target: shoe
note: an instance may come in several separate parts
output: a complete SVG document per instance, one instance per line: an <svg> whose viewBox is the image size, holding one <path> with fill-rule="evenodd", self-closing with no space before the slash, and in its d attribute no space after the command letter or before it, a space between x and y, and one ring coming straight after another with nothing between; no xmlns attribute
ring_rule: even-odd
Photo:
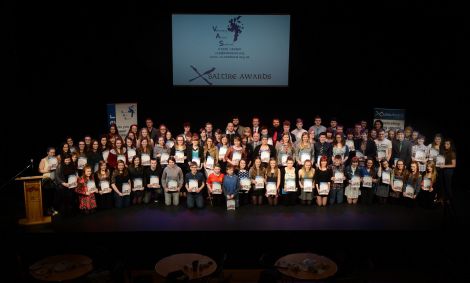
<svg viewBox="0 0 470 283"><path fill-rule="evenodd" d="M60 213L58 211L54 210L52 210L52 216L58 215Z"/></svg>
<svg viewBox="0 0 470 283"><path fill-rule="evenodd" d="M154 203L158 203L159 201L158 200L154 200Z"/></svg>

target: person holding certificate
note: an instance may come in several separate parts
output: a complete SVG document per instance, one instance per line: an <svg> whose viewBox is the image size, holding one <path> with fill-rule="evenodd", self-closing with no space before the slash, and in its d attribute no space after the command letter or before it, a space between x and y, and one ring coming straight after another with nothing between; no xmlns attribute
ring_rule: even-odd
<svg viewBox="0 0 470 283"><path fill-rule="evenodd" d="M127 169L123 160L117 161L117 166L112 175L111 182L111 186L114 192L114 203L116 208L121 208L128 207L130 204L131 182L129 174Z"/></svg>
<svg viewBox="0 0 470 283"><path fill-rule="evenodd" d="M314 180L315 174L315 170L312 166L312 162L309 160L305 160L302 167L299 171L298 173L299 177L299 185L301 189L301 193L299 197L304 205L310 205L312 204L313 196L314 196L313 191ZM304 135L301 136L304 137Z"/></svg>
<svg viewBox="0 0 470 283"><path fill-rule="evenodd" d="M204 177L202 173L198 171L198 165L194 162L190 162L190 172L185 175L185 187L188 192L187 197L187 206L190 210L195 206L200 209L204 207L204 199L201 191L204 187Z"/></svg>
<svg viewBox="0 0 470 283"><path fill-rule="evenodd" d="M176 139L176 143L175 145L171 150L170 156L174 158L177 166L181 168L183 175L189 172L188 166L188 162L190 158L188 157L187 152L190 152L190 146L186 146L182 135L179 135ZM180 196L186 196L186 194L185 189L184 191L180 193Z"/></svg>
<svg viewBox="0 0 470 283"><path fill-rule="evenodd" d="M429 159L429 149L428 147L424 145L425 138L423 135L419 135L417 140L417 144L413 145L412 148L412 161L417 161L419 165L419 169L420 173L424 173L426 170L426 163Z"/></svg>
<svg viewBox="0 0 470 283"><path fill-rule="evenodd" d="M157 204L163 195L163 191L161 186L161 182L160 182L163 170L161 166L160 166L155 158L152 158L150 167L144 168L144 183L145 189L143 201L146 204L150 202L152 197Z"/></svg>
<svg viewBox="0 0 470 283"><path fill-rule="evenodd" d="M433 187L436 182L437 178L437 172L434 161L429 160L426 164L426 171L423 177L421 185L421 189L417 197L417 199L421 206L428 209L433 208L434 200L436 193Z"/></svg>
<svg viewBox="0 0 470 283"><path fill-rule="evenodd" d="M381 128L378 132L378 137L375 141L377 148L377 154L376 161L379 162L383 159L385 159L388 161L390 160L392 153L392 145L391 141L385 138L385 130Z"/></svg>
<svg viewBox="0 0 470 283"><path fill-rule="evenodd" d="M136 140L134 140L128 136L125 139L126 145L127 159L126 163L127 165L132 164L132 161L133 157L137 155L137 150L135 144L134 146L135 141Z"/></svg>
<svg viewBox="0 0 470 283"><path fill-rule="evenodd" d="M319 162L319 166L315 173L316 201L317 205L321 207L327 205L330 188L331 184L331 180L333 176L332 171L328 167L328 156L322 156Z"/></svg>
<svg viewBox="0 0 470 283"><path fill-rule="evenodd" d="M349 149L345 142L343 135L341 133L337 133L333 142L332 155L333 153L332 161L332 163L338 154L342 159L342 160L341 164L345 165L349 157Z"/></svg>
<svg viewBox="0 0 470 283"><path fill-rule="evenodd" d="M184 184L183 179L184 177L182 169L176 165L175 157L170 157L168 162L168 166L164 170L162 176L162 180L161 180L164 191L165 199L165 205L169 206L173 204L175 206L179 205L180 191Z"/></svg>
<svg viewBox="0 0 470 283"><path fill-rule="evenodd" d="M141 129L139 133L139 136L136 142L136 147L139 148L141 147L141 144L144 139L148 140L147 141L147 145L151 145L150 146L152 149L154 146L154 142L151 138L149 134L148 129L144 127L144 128Z"/></svg>
<svg viewBox="0 0 470 283"><path fill-rule="evenodd" d="M205 177L209 176L212 172L215 165L218 161L218 148L215 146L213 138L207 138L206 145L205 143L204 150L204 161Z"/></svg>
<svg viewBox="0 0 470 283"><path fill-rule="evenodd" d="M197 164L199 170L203 169L202 168L203 163L204 159L204 148L199 143L199 136L195 133L192 138L192 145L186 149L186 156L188 156L187 162L188 168L191 163L194 162Z"/></svg>
<svg viewBox="0 0 470 283"><path fill-rule="evenodd" d="M221 141L218 145L217 143L218 155L218 164L220 165L221 171L221 172L225 172L227 164L227 163L225 160L225 156L227 152L230 147L228 138L225 134L221 136Z"/></svg>
<svg viewBox="0 0 470 283"><path fill-rule="evenodd" d="M256 206L257 205L262 205L263 196L264 192L264 186L266 170L262 164L260 157L258 157L254 159L254 165L250 168L249 173L250 180L253 188L252 194L252 204ZM276 164L276 162L274 159L274 163ZM277 164L276 167L277 169Z"/></svg>
<svg viewBox="0 0 470 283"><path fill-rule="evenodd" d="M223 179L223 185L222 185L225 198L228 205L228 201L233 200L235 201L235 208L239 208L239 202L238 195L240 188L240 181L238 177L234 174L234 170L235 166L229 164L227 167L227 175L226 173Z"/></svg>
<svg viewBox="0 0 470 283"><path fill-rule="evenodd" d="M176 141L173 137L171 132L169 131L167 131L165 135L165 144L168 149L169 149L173 148L176 142Z"/></svg>
<svg viewBox="0 0 470 283"><path fill-rule="evenodd" d="M56 190L54 184L55 175L56 169L58 165L58 160L56 156L56 149L50 146L47 150L47 156L41 159L39 166L39 173L41 173L43 177L42 182L43 196L44 206L46 213L53 215L57 214L57 212L53 207L54 196Z"/></svg>
<svg viewBox="0 0 470 283"><path fill-rule="evenodd" d="M289 157L293 160L294 154L294 150L293 145L290 139L290 133L283 133L281 139L277 142L275 147L277 154L277 158L278 166L279 168L283 168L287 166L287 161Z"/></svg>
<svg viewBox="0 0 470 283"><path fill-rule="evenodd" d="M295 157L299 170L304 165L305 161L309 160L312 161L314 157L314 147L312 143L310 141L308 132L304 132L295 147Z"/></svg>
<svg viewBox="0 0 470 283"><path fill-rule="evenodd" d="M276 156L276 151L273 145L268 144L268 136L265 136L265 135L261 137L261 144L257 146L254 150L253 156L253 160L254 160L259 157L264 167L267 167L269 162L271 158L275 158Z"/></svg>
<svg viewBox="0 0 470 283"><path fill-rule="evenodd" d="M160 166L164 168L168 164L168 160L171 154L171 149L167 147L165 141L164 137L159 136L157 142L154 147L153 152L153 158L157 159L158 162Z"/></svg>
<svg viewBox="0 0 470 283"><path fill-rule="evenodd" d="M79 198L79 209L82 213L86 214L90 214L94 212L97 206L96 204L95 193L97 191L95 182L93 178L93 174L91 166L86 165L83 169L83 174L78 180L78 185L75 190L79 195L78 200Z"/></svg>
<svg viewBox="0 0 470 283"><path fill-rule="evenodd" d="M123 145L123 141L119 136L115 141L114 147L110 150L108 155L107 162L111 171L112 168L112 170L116 169L117 165L117 162L120 160L126 163L127 163L127 156L126 158L127 153L125 148Z"/></svg>
<svg viewBox="0 0 470 283"><path fill-rule="evenodd" d="M269 205L273 206L277 206L278 202L279 193L279 189L281 182L281 174L280 170L277 165L276 159L271 159L268 167L265 171L263 180L257 176L255 177L255 186L256 188L256 183L260 183L260 181L265 181L266 185L266 195ZM259 162L261 166L261 161L259 158L255 160L255 164ZM258 197L259 205L261 205L262 199ZM259 189L258 191L263 191L263 189ZM254 173L253 175L257 174L252 172ZM257 177L258 181L256 179Z"/></svg>
<svg viewBox="0 0 470 283"><path fill-rule="evenodd" d="M141 142L140 146L137 150L137 154L140 156L140 160L141 166L147 167L150 166L150 160L153 155L153 146L152 146L148 143L148 139L143 139Z"/></svg>
<svg viewBox="0 0 470 283"><path fill-rule="evenodd" d="M251 186L251 183L248 170L247 169L247 162L245 159L241 159L239 163L239 168L236 172L236 174L239 179L240 183L239 200L240 204L245 205L249 204L249 198Z"/></svg>
<svg viewBox="0 0 470 283"><path fill-rule="evenodd" d="M54 206L58 209L59 213L66 216L71 216L74 212L73 202L74 198L74 190L73 190L76 186L69 181L73 181L74 176L76 181L77 171L71 160L71 154L66 154L62 156L61 163L57 166L55 179L54 181L56 185L57 190L56 195L54 202Z"/></svg>
<svg viewBox="0 0 470 283"><path fill-rule="evenodd" d="M405 139L405 134L403 130L398 130L396 134L397 138L393 141L392 146L392 153L393 163L389 163L394 165L395 168L396 164L396 161L400 159L403 160L405 166L409 166L411 162L412 146L410 142L410 141Z"/></svg>
<svg viewBox="0 0 470 283"><path fill-rule="evenodd" d="M241 141L239 136L235 136L233 139L233 146L229 148L224 158L228 165L233 165L231 166L237 167L240 160L242 159L246 159L246 153L244 149L241 145Z"/></svg>
<svg viewBox="0 0 470 283"><path fill-rule="evenodd" d="M414 161L411 162L409 174L405 182L403 193L404 201L406 206L410 207L414 206L415 202L414 201L420 190L422 181L422 177L419 171L419 166L418 162Z"/></svg>
<svg viewBox="0 0 470 283"><path fill-rule="evenodd" d="M323 156L327 156L327 162L329 165L332 155L332 147L331 143L328 143L326 139L326 133L324 132L319 134L319 141L314 144L316 166L318 167L320 166L319 161Z"/></svg>
<svg viewBox="0 0 470 283"><path fill-rule="evenodd" d="M344 189L345 173L344 165L342 163L343 157L340 155L336 155L333 160L333 164L328 168L331 170L332 174L329 196L329 201L330 205L334 204L335 202L339 204L343 202Z"/></svg>
<svg viewBox="0 0 470 283"><path fill-rule="evenodd" d="M87 155L87 153L85 149L85 142L83 141L79 141L79 144L78 149L76 152L78 156L77 165L78 172L79 176L82 176L84 167L88 164Z"/></svg>
<svg viewBox="0 0 470 283"><path fill-rule="evenodd" d="M351 158L351 165L347 166L345 172L348 184L345 189L345 193L347 200L348 204L357 204L358 198L360 194L360 179L359 158L355 156Z"/></svg>
<svg viewBox="0 0 470 283"><path fill-rule="evenodd" d="M137 155L135 156L134 156L132 160L132 164L128 166L128 171L131 182L131 200L132 204L141 204L143 199L144 191L143 193L144 188L143 183L144 168L141 164L141 158Z"/></svg>
<svg viewBox="0 0 470 283"><path fill-rule="evenodd" d="M99 151L99 143L97 140L93 140L91 143L91 147L89 151L88 151L86 155L88 164L91 166L93 173L99 170L99 163L102 159L103 161L102 155Z"/></svg>
<svg viewBox="0 0 470 283"><path fill-rule="evenodd" d="M288 157L286 167L280 168L281 178L282 192L284 196L284 205L295 205L297 200L298 192L297 188L298 180L298 173L294 166L294 161L292 157Z"/></svg>
<svg viewBox="0 0 470 283"><path fill-rule="evenodd" d="M109 209L113 207L113 203L114 201L111 186L111 175L109 170L108 170L106 162L105 163L102 159L99 163L99 169L94 174L95 185L98 189L98 194L94 194L97 200L97 206L99 210L105 209Z"/></svg>
<svg viewBox="0 0 470 283"><path fill-rule="evenodd" d="M222 187L224 176L224 175L221 171L220 165L216 164L214 167L214 171L208 177L206 182L209 193L209 198L211 202L211 205L222 206L223 201L222 192Z"/></svg>
<svg viewBox="0 0 470 283"><path fill-rule="evenodd" d="M355 149L356 147L356 152L355 156L359 158L359 166L361 167L365 166L365 160L368 158L375 158L377 155L377 148L376 144L373 140L369 138L367 130L362 130L361 133L361 138L360 140L356 140Z"/></svg>
<svg viewBox="0 0 470 283"><path fill-rule="evenodd" d="M390 200L391 202L396 204L400 201L405 181L408 175L408 171L404 168L406 168L404 164L405 162L401 159L397 160L396 165L393 171L392 181L391 183Z"/></svg>
<svg viewBox="0 0 470 283"><path fill-rule="evenodd" d="M383 159L380 163L380 168L379 166L378 173L379 181L377 187L376 195L379 199L379 203L384 204L386 203L388 198L391 186L392 183L391 183L393 171L389 166L389 162L387 160Z"/></svg>
<svg viewBox="0 0 470 283"><path fill-rule="evenodd" d="M362 184L361 189L361 202L362 202L368 205L372 205L374 198L374 193L376 185L378 181L377 173L374 167L374 159L370 158L366 160L366 166L361 168L360 172Z"/></svg>

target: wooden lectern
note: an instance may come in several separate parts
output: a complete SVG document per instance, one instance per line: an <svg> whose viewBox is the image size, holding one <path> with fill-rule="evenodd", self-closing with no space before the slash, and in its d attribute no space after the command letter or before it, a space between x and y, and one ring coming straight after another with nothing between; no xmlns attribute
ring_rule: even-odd
<svg viewBox="0 0 470 283"><path fill-rule="evenodd" d="M34 176L30 177L24 177L16 178L15 180L23 182L25 202L26 218L18 220L21 225L25 225L42 224L51 223L51 216L43 216L42 192L42 188L41 184L43 177L41 176Z"/></svg>

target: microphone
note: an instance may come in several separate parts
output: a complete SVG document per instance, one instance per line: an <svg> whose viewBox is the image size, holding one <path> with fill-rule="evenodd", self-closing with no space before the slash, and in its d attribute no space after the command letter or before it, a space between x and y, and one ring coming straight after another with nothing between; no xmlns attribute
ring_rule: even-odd
<svg viewBox="0 0 470 283"><path fill-rule="evenodd" d="M34 167L34 161L31 157L30 161L31 163L31 168L33 171Z"/></svg>

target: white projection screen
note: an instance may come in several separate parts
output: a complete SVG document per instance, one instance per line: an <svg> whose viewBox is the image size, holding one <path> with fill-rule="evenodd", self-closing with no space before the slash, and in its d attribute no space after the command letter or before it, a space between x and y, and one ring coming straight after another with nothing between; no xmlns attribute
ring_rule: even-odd
<svg viewBox="0 0 470 283"><path fill-rule="evenodd" d="M173 85L178 86L288 86L289 80L290 15L219 15L197 14L172 14L172 41Z"/></svg>

